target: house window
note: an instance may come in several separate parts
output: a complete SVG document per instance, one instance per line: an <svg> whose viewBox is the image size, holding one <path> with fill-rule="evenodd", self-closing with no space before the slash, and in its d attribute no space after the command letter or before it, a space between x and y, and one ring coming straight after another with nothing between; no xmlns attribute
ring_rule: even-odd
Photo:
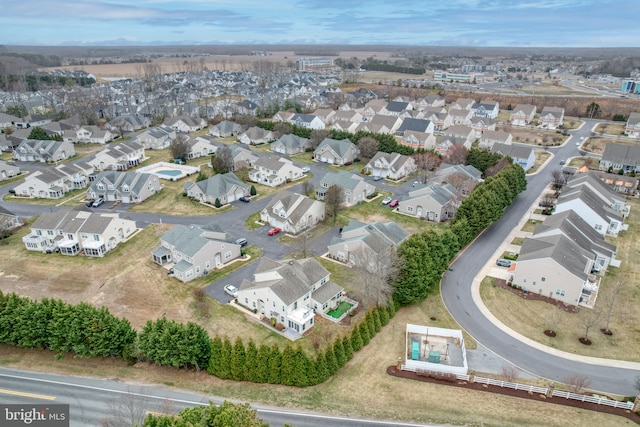
<svg viewBox="0 0 640 427"><path fill-rule="evenodd" d="M227 260L231 258L232 256L232 252L230 251L227 252L226 251L224 256L225 260Z"/></svg>
<svg viewBox="0 0 640 427"><path fill-rule="evenodd" d="M245 304L248 304L248 299L249 298L245 297Z"/></svg>
<svg viewBox="0 0 640 427"><path fill-rule="evenodd" d="M565 296L565 290L561 289L556 289L555 294L558 296Z"/></svg>
<svg viewBox="0 0 640 427"><path fill-rule="evenodd" d="M602 225L598 224L595 225L595 230L600 231L602 230Z"/></svg>
<svg viewBox="0 0 640 427"><path fill-rule="evenodd" d="M200 272L200 266L196 266L195 268L195 272L198 273Z"/></svg>
<svg viewBox="0 0 640 427"><path fill-rule="evenodd" d="M53 235L53 233L54 235L53 230L47 230L47 234L49 235ZM41 234L39 230L38 232L39 236Z"/></svg>
<svg viewBox="0 0 640 427"><path fill-rule="evenodd" d="M546 278L545 277L541 277L541 281L544 282L546 281Z"/></svg>
<svg viewBox="0 0 640 427"><path fill-rule="evenodd" d="M313 325L313 321L314 321L313 317L311 318L309 323L311 324L309 325Z"/></svg>
<svg viewBox="0 0 640 427"><path fill-rule="evenodd" d="M210 261L206 261L205 266L205 268L209 269L211 267L211 263Z"/></svg>
<svg viewBox="0 0 640 427"><path fill-rule="evenodd" d="M100 236L98 234L94 234L93 236L93 240L96 241L100 241Z"/></svg>
<svg viewBox="0 0 640 427"><path fill-rule="evenodd" d="M71 234L67 234L67 239L69 240L73 240L73 235Z"/></svg>
<svg viewBox="0 0 640 427"><path fill-rule="evenodd" d="M327 281L327 277L325 277L321 279L320 284L321 285L325 284Z"/></svg>
<svg viewBox="0 0 640 427"><path fill-rule="evenodd" d="M40 230L36 230L36 235L41 236L42 236L42 231Z"/></svg>
<svg viewBox="0 0 640 427"><path fill-rule="evenodd" d="M413 210L414 210L412 206L407 206L407 212L413 212Z"/></svg>

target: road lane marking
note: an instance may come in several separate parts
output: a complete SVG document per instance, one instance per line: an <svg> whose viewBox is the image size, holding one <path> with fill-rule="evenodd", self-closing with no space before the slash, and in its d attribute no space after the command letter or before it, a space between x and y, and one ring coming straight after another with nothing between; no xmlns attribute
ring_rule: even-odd
<svg viewBox="0 0 640 427"><path fill-rule="evenodd" d="M54 396L45 395L29 393L22 392L3 389L0 389L0 394L5 394L19 396L23 397L27 397L44 400L54 400L57 398Z"/></svg>

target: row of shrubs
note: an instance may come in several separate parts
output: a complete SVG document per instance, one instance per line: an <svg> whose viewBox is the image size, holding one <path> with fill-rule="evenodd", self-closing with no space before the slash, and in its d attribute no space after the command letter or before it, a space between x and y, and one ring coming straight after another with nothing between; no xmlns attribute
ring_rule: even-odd
<svg viewBox="0 0 640 427"><path fill-rule="evenodd" d="M228 337L210 337L201 326L191 322L184 324L163 318L147 322L140 332L132 328L128 320L114 316L105 308L96 308L84 302L77 305L72 305L56 299L44 299L38 302L12 293L4 295L0 290L0 343L29 348L38 348L64 352L72 352L81 357L101 356L123 358L132 364L138 361L148 361L159 365L198 370L206 369L209 374L225 379L297 386L307 386L321 383L331 376L369 342L395 314L395 305L381 306L368 311L363 320L352 328L350 334L339 337L311 357L299 346L286 345L282 350L276 345L268 346L263 344L258 347L252 339L246 344L239 337L232 343Z"/></svg>

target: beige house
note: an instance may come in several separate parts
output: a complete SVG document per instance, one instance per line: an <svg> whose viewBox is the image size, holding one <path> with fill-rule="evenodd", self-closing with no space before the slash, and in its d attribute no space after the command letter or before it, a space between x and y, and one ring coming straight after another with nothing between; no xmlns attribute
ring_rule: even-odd
<svg viewBox="0 0 640 427"><path fill-rule="evenodd" d="M214 205L217 198L222 205L238 200L241 197L250 195L250 186L244 183L233 173L230 172L226 174L217 174L210 177L208 179L196 182L188 182L184 184L184 189L188 196L201 202Z"/></svg>
<svg viewBox="0 0 640 427"><path fill-rule="evenodd" d="M495 143L502 144L512 144L512 137L511 133L506 132L502 131L491 130L487 130L480 136L479 143L479 148L491 148Z"/></svg>
<svg viewBox="0 0 640 427"><path fill-rule="evenodd" d="M434 150L436 146L436 139L435 134L409 130L404 132L404 134L399 142L403 145L406 145L415 149Z"/></svg>
<svg viewBox="0 0 640 427"><path fill-rule="evenodd" d="M103 256L108 252L116 248L118 244L130 237L137 229L134 221L122 218L116 213L95 213L82 210L60 210L52 212L45 212L41 214L31 227L31 233L22 238L27 250L46 252L58 251L65 255L76 255L82 251L86 256L97 257Z"/></svg>
<svg viewBox="0 0 640 427"><path fill-rule="evenodd" d="M145 149L161 150L169 147L176 138L176 130L164 125L150 128L139 134L135 140L142 144Z"/></svg>
<svg viewBox="0 0 640 427"><path fill-rule="evenodd" d="M39 170L33 172L25 177L25 180L19 184L14 188L16 196L55 199L63 197L68 192L77 189L85 188L89 180L89 176L93 173L93 168L89 165L80 161L75 163L58 165L57 167Z"/></svg>
<svg viewBox="0 0 640 427"><path fill-rule="evenodd" d="M248 145L251 145L267 143L274 140L274 135L272 131L269 131L256 126L253 126L248 129L240 134L239 134L237 138L240 143Z"/></svg>
<svg viewBox="0 0 640 427"><path fill-rule="evenodd" d="M0 159L0 181L10 178L11 178L20 174L20 169L19 167L12 164L7 164L6 161Z"/></svg>
<svg viewBox="0 0 640 427"><path fill-rule="evenodd" d="M359 151L356 145L352 143L349 139L337 140L329 138L325 138L314 152L314 159L326 163L338 165L344 165L348 163L353 163L359 156Z"/></svg>
<svg viewBox="0 0 640 427"><path fill-rule="evenodd" d="M362 176L348 172L342 171L338 172L328 172L322 179L318 188L316 188L316 198L324 201L328 188L335 185L343 189L345 198L344 205L348 207L361 203L369 196L375 192L375 187L365 181Z"/></svg>
<svg viewBox="0 0 640 427"><path fill-rule="evenodd" d="M302 231L313 227L318 223L324 220L325 216L325 205L322 201L315 200L300 194L284 190L277 193L260 213L260 218L263 223L267 223L273 227L280 227L285 233L296 234Z"/></svg>
<svg viewBox="0 0 640 427"><path fill-rule="evenodd" d="M601 279L591 273L596 258L594 254L583 248L573 241L561 234L537 238L525 238L517 262L511 266L509 274L513 285L519 286L528 292L543 295L561 301L566 304L575 306L579 305L593 307Z"/></svg>
<svg viewBox="0 0 640 427"><path fill-rule="evenodd" d="M293 162L283 157L273 156L265 156L257 159L252 166L255 168L249 171L249 179L254 182L274 187L286 184L286 183L303 177L303 172L301 168L293 164Z"/></svg>
<svg viewBox="0 0 640 427"><path fill-rule="evenodd" d="M425 220L435 222L440 222L452 219L455 214L458 204L457 189L450 184L432 183L428 185L419 185L416 189L409 192L408 196L401 200L398 207L400 212Z"/></svg>
<svg viewBox="0 0 640 427"><path fill-rule="evenodd" d="M164 125L173 129L176 131L187 133L194 132L198 131L207 127L207 121L203 118L196 118L194 117L181 115L181 116L170 117L165 119Z"/></svg>
<svg viewBox="0 0 640 427"><path fill-rule="evenodd" d="M537 109L535 105L525 104L518 104L512 111L510 115L510 120L513 126L524 126L528 125L532 123L535 117Z"/></svg>
<svg viewBox="0 0 640 427"><path fill-rule="evenodd" d="M41 140L26 139L22 141L12 154L13 159L20 161L33 161L45 163L51 163L65 160L75 155L75 150L73 144L65 141Z"/></svg>
<svg viewBox="0 0 640 427"><path fill-rule="evenodd" d="M95 178L87 191L87 196L91 199L103 198L106 201L120 201L123 203L140 203L162 190L162 186L158 177L154 174L133 172L101 171Z"/></svg>
<svg viewBox="0 0 640 427"><path fill-rule="evenodd" d="M628 137L636 139L640 138L640 112L631 112L626 123L624 132Z"/></svg>
<svg viewBox="0 0 640 427"><path fill-rule="evenodd" d="M398 153L387 153L379 151L367 164L364 168L366 174L393 180L399 180L404 178L416 171L416 166L415 161L412 156L401 155Z"/></svg>
<svg viewBox="0 0 640 427"><path fill-rule="evenodd" d="M83 160L92 166L95 170L104 171L108 170L123 171L139 165L144 158L144 147L140 142L134 141L125 141L118 144L107 147L101 151L93 155L87 157Z"/></svg>
<svg viewBox="0 0 640 427"><path fill-rule="evenodd" d="M551 129L556 129L563 125L564 113L564 108L558 107L549 107L545 106L540 114L539 121L539 125L544 128Z"/></svg>
<svg viewBox="0 0 640 427"><path fill-rule="evenodd" d="M211 270L222 268L232 261L241 256L241 246L237 244L215 222L205 226L189 225L176 225L159 239L162 246L152 251L152 258L155 263L168 268L171 275L181 281L186 283L196 278L207 275Z"/></svg>

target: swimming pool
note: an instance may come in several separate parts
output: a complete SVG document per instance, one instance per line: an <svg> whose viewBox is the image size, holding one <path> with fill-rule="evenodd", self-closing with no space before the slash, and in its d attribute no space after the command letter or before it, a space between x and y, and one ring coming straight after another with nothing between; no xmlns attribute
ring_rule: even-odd
<svg viewBox="0 0 640 427"><path fill-rule="evenodd" d="M158 170L154 171L154 173L163 175L167 175L172 177L176 177L182 175L183 173L183 171L177 170L172 170L166 169L164 170Z"/></svg>
<svg viewBox="0 0 640 427"><path fill-rule="evenodd" d="M174 181L178 180L195 173L199 173L199 168L191 166L174 164L166 162L159 162L144 167L138 170L138 172L152 173L162 179Z"/></svg>

